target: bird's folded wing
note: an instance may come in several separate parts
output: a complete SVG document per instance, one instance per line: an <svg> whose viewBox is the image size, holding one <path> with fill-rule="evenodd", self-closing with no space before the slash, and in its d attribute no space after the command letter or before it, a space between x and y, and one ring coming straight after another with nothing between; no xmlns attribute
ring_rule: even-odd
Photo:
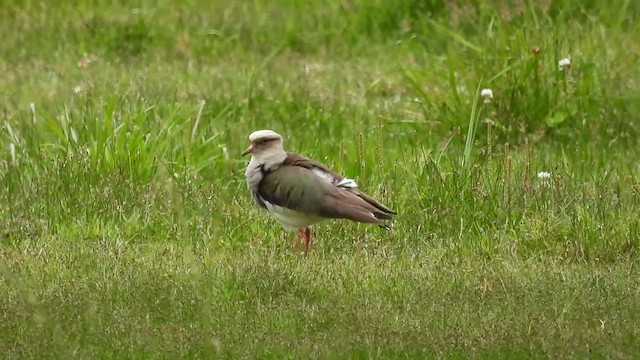
<svg viewBox="0 0 640 360"><path fill-rule="evenodd" d="M273 204L305 213L328 218L345 218L357 221L371 223L381 223L381 219L389 218L380 212L380 210L357 195L353 193L337 187L331 183L322 179L307 168L298 166L288 166L284 165L265 175L258 187L258 194L266 201Z"/></svg>
<svg viewBox="0 0 640 360"><path fill-rule="evenodd" d="M277 169L266 174L260 183L258 189L259 195L265 200L276 205L303 212L315 214L327 211L323 209L324 199L331 193L330 184L314 175L311 171L304 168L292 166L282 166Z"/></svg>
<svg viewBox="0 0 640 360"><path fill-rule="evenodd" d="M389 215L393 215L398 214L371 197L361 192L357 188L357 183L352 179L347 178L330 169L325 165L323 164L298 154L289 152L282 164L284 166L292 166L301 167L309 170L318 177L331 183L336 187L347 190L358 197L362 199L379 210L382 214L378 214L384 218L386 218L383 214Z"/></svg>

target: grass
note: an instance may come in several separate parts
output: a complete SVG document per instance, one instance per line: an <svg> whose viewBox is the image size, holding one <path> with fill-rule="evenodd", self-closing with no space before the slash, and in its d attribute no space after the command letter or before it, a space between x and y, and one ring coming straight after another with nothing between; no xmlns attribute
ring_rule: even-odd
<svg viewBox="0 0 640 360"><path fill-rule="evenodd" d="M46 2L8 0L0 8L0 219L0 351L5 358L542 358L635 358L640 351L640 297L637 270L640 241L640 169L637 165L639 94L638 4L626 0L545 2L486 0L464 2L416 1L345 1L147 2L67 1L55 6ZM243 174L247 159L239 157L252 130L270 127L284 135L286 148L310 156L357 180L361 187L400 213L390 232L347 222L327 222L316 227L312 252L307 260L288 248L295 234L286 233L250 200ZM478 95L483 88L493 89L494 98L486 102ZM559 59L570 57L571 67L558 70Z"/></svg>

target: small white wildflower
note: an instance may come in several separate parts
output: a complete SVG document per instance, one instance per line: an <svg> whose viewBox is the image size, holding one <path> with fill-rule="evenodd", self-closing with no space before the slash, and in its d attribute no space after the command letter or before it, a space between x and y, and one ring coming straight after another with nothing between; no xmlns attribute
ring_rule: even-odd
<svg viewBox="0 0 640 360"><path fill-rule="evenodd" d="M562 71L570 68L571 62L569 58L564 58L558 61L558 67L560 71Z"/></svg>
<svg viewBox="0 0 640 360"><path fill-rule="evenodd" d="M489 103L493 97L493 93L491 89L487 88L481 90L481 94L480 94L484 99L484 103Z"/></svg>
<svg viewBox="0 0 640 360"><path fill-rule="evenodd" d="M540 179L548 179L552 176L551 175L549 172L541 171L542 172L538 172L537 177Z"/></svg>
<svg viewBox="0 0 640 360"><path fill-rule="evenodd" d="M76 94L80 94L82 91L83 90L81 86L80 85L73 87L73 93Z"/></svg>
<svg viewBox="0 0 640 360"><path fill-rule="evenodd" d="M552 186L551 179L552 174L548 172L544 171L537 172L537 176L539 180L539 182L538 186L544 188L548 188Z"/></svg>

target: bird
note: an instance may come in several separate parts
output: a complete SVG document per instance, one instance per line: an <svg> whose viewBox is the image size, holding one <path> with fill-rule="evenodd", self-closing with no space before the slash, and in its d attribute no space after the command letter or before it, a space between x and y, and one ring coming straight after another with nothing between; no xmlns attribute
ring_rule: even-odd
<svg viewBox="0 0 640 360"><path fill-rule="evenodd" d="M346 219L357 222L377 225L388 230L387 220L392 220L397 213L358 189L356 182L339 174L321 163L296 153L284 151L283 137L272 130L255 130L249 136L250 145L241 155L251 154L251 158L245 172L247 187L255 203L279 222L286 231L298 231L292 247L300 247L304 236L304 257L307 257L311 242L311 226L327 219Z"/></svg>

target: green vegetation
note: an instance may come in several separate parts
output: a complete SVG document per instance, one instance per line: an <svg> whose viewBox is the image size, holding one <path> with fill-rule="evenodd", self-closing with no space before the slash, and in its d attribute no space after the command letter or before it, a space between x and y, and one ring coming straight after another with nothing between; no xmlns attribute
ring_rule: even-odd
<svg viewBox="0 0 640 360"><path fill-rule="evenodd" d="M59 2L4 0L0 6L0 279L0 352L3 358L487 358L636 358L640 352L640 279L637 275L640 240L640 169L638 162L640 95L640 6L633 1L415 0L398 2L377 0L133 1L80 0ZM364 190L400 212L391 232L349 222L327 222L317 226L310 256L306 259L288 247L294 238L252 203L242 175L248 159L240 157L251 131L270 127L285 136L285 147L322 161L357 181ZM479 90L492 88L493 98L485 102ZM558 61L569 57L571 66L559 70Z"/></svg>

